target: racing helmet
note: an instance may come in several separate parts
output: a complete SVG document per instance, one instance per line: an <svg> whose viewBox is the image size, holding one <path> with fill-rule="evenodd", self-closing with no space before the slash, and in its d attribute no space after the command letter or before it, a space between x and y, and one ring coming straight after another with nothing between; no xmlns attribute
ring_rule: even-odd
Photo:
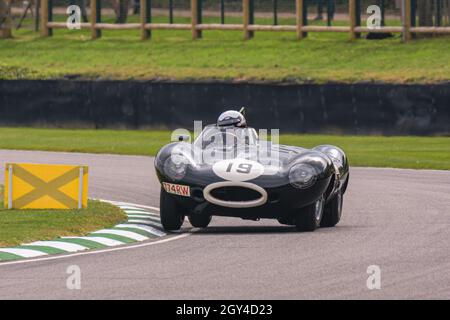
<svg viewBox="0 0 450 320"><path fill-rule="evenodd" d="M241 111L230 110L226 111L221 114L220 115L217 121L217 125L220 126L229 126L242 127L246 127L247 123L243 113L244 113L244 108L242 108Z"/></svg>

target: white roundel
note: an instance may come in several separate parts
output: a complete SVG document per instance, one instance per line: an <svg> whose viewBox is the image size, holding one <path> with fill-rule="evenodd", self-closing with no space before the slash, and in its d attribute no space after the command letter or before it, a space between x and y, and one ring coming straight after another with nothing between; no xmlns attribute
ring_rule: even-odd
<svg viewBox="0 0 450 320"><path fill-rule="evenodd" d="M237 158L235 159L223 160L215 163L212 168L215 174L220 177L226 180L231 181L245 181L257 178L264 173L264 166L261 164L255 161Z"/></svg>

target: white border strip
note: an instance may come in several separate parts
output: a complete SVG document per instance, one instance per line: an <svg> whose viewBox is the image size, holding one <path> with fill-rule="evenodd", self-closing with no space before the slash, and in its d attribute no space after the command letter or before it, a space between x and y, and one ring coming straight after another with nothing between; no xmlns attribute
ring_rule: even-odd
<svg viewBox="0 0 450 320"><path fill-rule="evenodd" d="M37 241L32 243L26 244L24 245L31 246L41 246L53 248L61 250L68 252L75 252L90 249L86 247L81 245L67 242L55 241Z"/></svg>
<svg viewBox="0 0 450 320"><path fill-rule="evenodd" d="M159 213L155 213L147 211L142 210L134 210L124 209L119 206L127 215L143 215L150 216L154 217L159 218Z"/></svg>
<svg viewBox="0 0 450 320"><path fill-rule="evenodd" d="M108 238L102 237L95 236L97 237L85 236L81 236L77 237L75 236L73 237L61 237L61 239L78 239L87 240L104 245L110 247L114 246L123 245L124 243L119 241Z"/></svg>
<svg viewBox="0 0 450 320"><path fill-rule="evenodd" d="M144 205L141 205L127 202L115 201L108 200L104 199L93 199L111 203L112 204L119 206L128 206L136 208L144 208L154 210L158 212L160 211L160 209L156 207Z"/></svg>
<svg viewBox="0 0 450 320"><path fill-rule="evenodd" d="M73 253L56 255L52 256L47 256L49 254L38 251L30 250L45 256L47 257L29 259L17 260L6 262L0 262L0 267L5 266L23 264L37 262L65 259L79 256L90 255L119 251L135 249L170 242L190 236L193 233L183 233L172 237L160 240L142 243L137 242L115 247L103 249L88 249L84 251ZM140 208L147 208L159 212L159 208L155 207L124 202L113 201L101 199L95 199L119 206L130 206ZM128 224L120 224L115 227L135 227L140 225L140 223L134 224L127 220ZM82 236L78 237L65 237L68 238L78 238L96 241L86 236ZM139 227L152 228L152 225L148 226L148 222ZM0 249L1 251L12 253L10 249ZM153 234L161 233L165 233L159 230L154 230ZM16 250L28 250L26 249L13 249Z"/></svg>
<svg viewBox="0 0 450 320"><path fill-rule="evenodd" d="M156 228L163 228L161 224L148 219L145 220L141 219L128 219L128 221L126 223L136 224L140 224L145 225L152 226Z"/></svg>
<svg viewBox="0 0 450 320"><path fill-rule="evenodd" d="M167 235L165 232L161 231L160 230L150 226L139 224L120 224L115 226L117 228L133 228L145 231L154 235L162 237L163 236Z"/></svg>
<svg viewBox="0 0 450 320"><path fill-rule="evenodd" d="M65 259L78 256L91 255L95 254L112 252L116 251L129 250L144 247L150 246L158 244L165 243L177 240L191 235L191 233L186 233L166 239L140 244L118 247L113 248L90 251L81 252L72 254L49 257L34 259L23 260L7 262L0 263L0 269L2 266L20 264L35 262L54 260Z"/></svg>
<svg viewBox="0 0 450 320"><path fill-rule="evenodd" d="M144 241L148 239L149 239L149 237L133 232L129 231L112 229L104 229L93 232L92 234L110 234L122 236L136 241Z"/></svg>
<svg viewBox="0 0 450 320"><path fill-rule="evenodd" d="M30 258L44 255L48 255L49 254L42 251L35 250L22 248L2 248L0 251L1 252L9 253L24 257L25 258ZM1 266L1 262L0 264Z"/></svg>

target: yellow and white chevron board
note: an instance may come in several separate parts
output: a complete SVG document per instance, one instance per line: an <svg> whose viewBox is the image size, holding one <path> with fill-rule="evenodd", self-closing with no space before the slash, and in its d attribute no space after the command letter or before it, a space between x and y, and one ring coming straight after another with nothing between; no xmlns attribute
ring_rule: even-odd
<svg viewBox="0 0 450 320"><path fill-rule="evenodd" d="M7 163L5 167L5 177L4 206L8 209L78 209L87 208L88 190L88 166L61 165L14 163Z"/></svg>

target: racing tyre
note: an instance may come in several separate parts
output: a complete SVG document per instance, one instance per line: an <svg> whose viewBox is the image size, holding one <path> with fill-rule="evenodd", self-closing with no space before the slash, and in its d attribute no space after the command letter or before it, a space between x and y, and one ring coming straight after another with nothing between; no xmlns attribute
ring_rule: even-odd
<svg viewBox="0 0 450 320"><path fill-rule="evenodd" d="M206 228L209 224L211 222L212 216L199 214L193 214L188 216L189 221L191 224L193 226L197 228Z"/></svg>
<svg viewBox="0 0 450 320"><path fill-rule="evenodd" d="M185 217L182 213L174 198L169 195L163 188L161 188L160 199L160 213L161 223L164 229L170 231L179 230L184 221Z"/></svg>
<svg viewBox="0 0 450 320"><path fill-rule="evenodd" d="M326 206L325 205L323 217L320 226L323 227L334 227L340 220L342 214L343 198L342 190L340 190Z"/></svg>
<svg viewBox="0 0 450 320"><path fill-rule="evenodd" d="M293 222L292 218L279 217L278 219L277 217L277 219L280 224L287 225L296 225Z"/></svg>
<svg viewBox="0 0 450 320"><path fill-rule="evenodd" d="M300 209L300 212L295 216L294 220L297 231L305 231L309 232L313 231L319 227L321 222L324 210L324 199L322 196L320 199L304 208Z"/></svg>

